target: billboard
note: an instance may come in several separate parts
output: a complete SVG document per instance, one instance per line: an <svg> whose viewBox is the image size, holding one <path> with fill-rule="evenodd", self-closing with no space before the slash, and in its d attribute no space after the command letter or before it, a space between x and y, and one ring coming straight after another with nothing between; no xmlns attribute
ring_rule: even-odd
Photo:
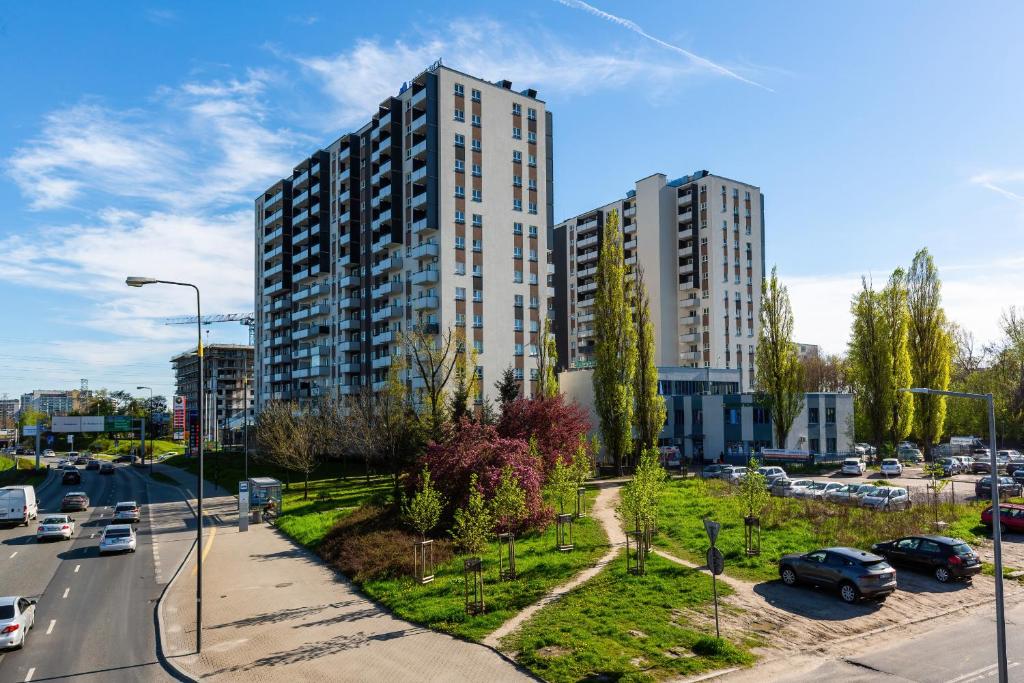
<svg viewBox="0 0 1024 683"><path fill-rule="evenodd" d="M77 416L53 416L52 421L51 431L59 433L77 432L81 431L81 424L82 418Z"/></svg>
<svg viewBox="0 0 1024 683"><path fill-rule="evenodd" d="M85 432L101 432L105 431L105 418L102 416L84 416L80 417L81 423L80 431Z"/></svg>
<svg viewBox="0 0 1024 683"><path fill-rule="evenodd" d="M129 416L105 416L105 431L112 432L129 432L133 431L132 418Z"/></svg>
<svg viewBox="0 0 1024 683"><path fill-rule="evenodd" d="M36 436L38 434L42 434L43 428L37 425L26 425L21 427L21 431L22 437Z"/></svg>

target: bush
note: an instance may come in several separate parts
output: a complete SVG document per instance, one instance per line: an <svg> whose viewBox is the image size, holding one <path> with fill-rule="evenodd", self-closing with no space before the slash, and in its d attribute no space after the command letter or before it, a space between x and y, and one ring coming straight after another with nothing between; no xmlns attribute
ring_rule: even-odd
<svg viewBox="0 0 1024 683"><path fill-rule="evenodd" d="M444 497L446 504L443 520L451 521L455 509L464 507L469 500L471 476L477 474L480 489L485 499L492 500L500 482L503 469L508 465L523 489L526 500L526 515L513 531L518 534L528 529L541 529L549 523L552 517L552 510L544 503L541 490L544 475L541 464L530 455L527 441L502 437L493 426L471 423L465 420L445 443L429 445L416 469L429 468L435 486Z"/></svg>
<svg viewBox="0 0 1024 683"><path fill-rule="evenodd" d="M538 449L544 462L544 473L545 477L553 471L556 460L561 459L568 464L572 463L579 448L581 435L585 437L592 426L584 410L574 402L569 404L561 394L541 400L519 398L505 406L497 428L498 433L504 437L528 442L532 438L536 439Z"/></svg>
<svg viewBox="0 0 1024 683"><path fill-rule="evenodd" d="M725 639L713 637L709 635L705 635L698 638L691 648L694 653L698 655L730 663L745 663L749 657L734 645Z"/></svg>

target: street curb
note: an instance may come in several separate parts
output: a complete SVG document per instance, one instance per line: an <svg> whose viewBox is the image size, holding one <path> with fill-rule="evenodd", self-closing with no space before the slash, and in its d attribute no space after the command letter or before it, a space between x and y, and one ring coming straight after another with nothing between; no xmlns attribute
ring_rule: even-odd
<svg viewBox="0 0 1024 683"><path fill-rule="evenodd" d="M714 671L691 678L671 679L680 683L700 683L698 682L713 680L725 676L735 672L741 670L741 667L733 667L731 668Z"/></svg>

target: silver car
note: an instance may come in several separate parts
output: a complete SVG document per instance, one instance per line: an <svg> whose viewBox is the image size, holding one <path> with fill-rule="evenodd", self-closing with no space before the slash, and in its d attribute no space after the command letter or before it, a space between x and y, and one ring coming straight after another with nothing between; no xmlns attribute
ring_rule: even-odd
<svg viewBox="0 0 1024 683"><path fill-rule="evenodd" d="M75 519L67 515L62 514L60 515L49 515L43 518L39 523L36 535L37 541L53 538L58 538L66 540L70 540L74 534L75 528Z"/></svg>
<svg viewBox="0 0 1024 683"><path fill-rule="evenodd" d="M116 504L113 516L112 524L140 523L140 509L138 503L134 501L123 501Z"/></svg>
<svg viewBox="0 0 1024 683"><path fill-rule="evenodd" d="M104 530L99 545L99 554L102 555L107 553L122 552L135 552L137 543L136 533L130 524L110 524Z"/></svg>
<svg viewBox="0 0 1024 683"><path fill-rule="evenodd" d="M773 494L781 497L797 497L802 490L814 484L814 481L809 479L797 479L795 480L785 479L783 480L778 480L773 484L772 491Z"/></svg>
<svg viewBox="0 0 1024 683"><path fill-rule="evenodd" d="M904 510L909 509L911 503L908 491L904 488L890 487L875 487L875 489L864 495L861 500L861 506L877 510Z"/></svg>
<svg viewBox="0 0 1024 683"><path fill-rule="evenodd" d="M845 487L827 492L824 498L834 503L859 505L861 498L877 487L872 484L859 484L855 483L846 485Z"/></svg>
<svg viewBox="0 0 1024 683"><path fill-rule="evenodd" d="M837 482L817 482L798 491L796 495L800 498L819 499L825 498L826 494L831 491L835 491L841 489L844 485Z"/></svg>
<svg viewBox="0 0 1024 683"><path fill-rule="evenodd" d="M758 468L757 472L763 475L766 479L767 486L771 486L777 479L787 479L788 475L783 468L776 466L765 466Z"/></svg>
<svg viewBox="0 0 1024 683"><path fill-rule="evenodd" d="M28 631L33 628L35 622L36 600L20 597L0 597L0 649L21 649L26 641Z"/></svg>

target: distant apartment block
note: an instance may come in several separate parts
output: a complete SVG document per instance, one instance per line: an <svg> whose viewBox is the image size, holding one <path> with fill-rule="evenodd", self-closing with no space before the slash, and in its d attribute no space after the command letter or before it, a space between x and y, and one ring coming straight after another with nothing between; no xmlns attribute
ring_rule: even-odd
<svg viewBox="0 0 1024 683"><path fill-rule="evenodd" d="M742 392L753 386L755 347L758 333L764 258L763 195L756 186L701 171L669 181L660 173L642 179L622 198L556 224L553 231L551 260L554 268L554 325L562 367L579 368L592 366L594 355L594 298L597 286L597 265L604 225L613 209L619 216L627 265L642 268L649 294L656 339L656 363L665 367L740 369Z"/></svg>
<svg viewBox="0 0 1024 683"><path fill-rule="evenodd" d="M87 400L92 397L92 392L87 390L36 390L22 395L20 401L20 410L32 410L51 415L66 415L73 411L78 411L83 409Z"/></svg>
<svg viewBox="0 0 1024 683"><path fill-rule="evenodd" d="M0 429L6 429L14 426L20 409L21 403L20 398L0 398Z"/></svg>
<svg viewBox="0 0 1024 683"><path fill-rule="evenodd" d="M204 347L203 435L209 440L220 440L229 422L245 415L247 410L252 414L255 392L252 379L254 366L253 347L248 345L228 344L212 344ZM175 356L171 360L176 380L176 395L185 395L187 409L191 411L198 407L200 398L198 357L194 348Z"/></svg>
<svg viewBox="0 0 1024 683"><path fill-rule="evenodd" d="M506 367L513 367L527 396L532 393L541 323L547 309L547 235L552 222L552 118L533 89L515 91L508 81L491 83L437 64L425 70L380 104L370 121L296 164L293 174L271 186L255 200L257 404L273 400L306 400L323 394L342 395L384 387L400 334L416 329L435 335L455 331L477 350L481 392L488 391ZM410 369L407 379L413 390L423 385Z"/></svg>
<svg viewBox="0 0 1024 683"><path fill-rule="evenodd" d="M798 356L801 361L811 358L816 358L820 356L819 346L814 344L796 343Z"/></svg>

